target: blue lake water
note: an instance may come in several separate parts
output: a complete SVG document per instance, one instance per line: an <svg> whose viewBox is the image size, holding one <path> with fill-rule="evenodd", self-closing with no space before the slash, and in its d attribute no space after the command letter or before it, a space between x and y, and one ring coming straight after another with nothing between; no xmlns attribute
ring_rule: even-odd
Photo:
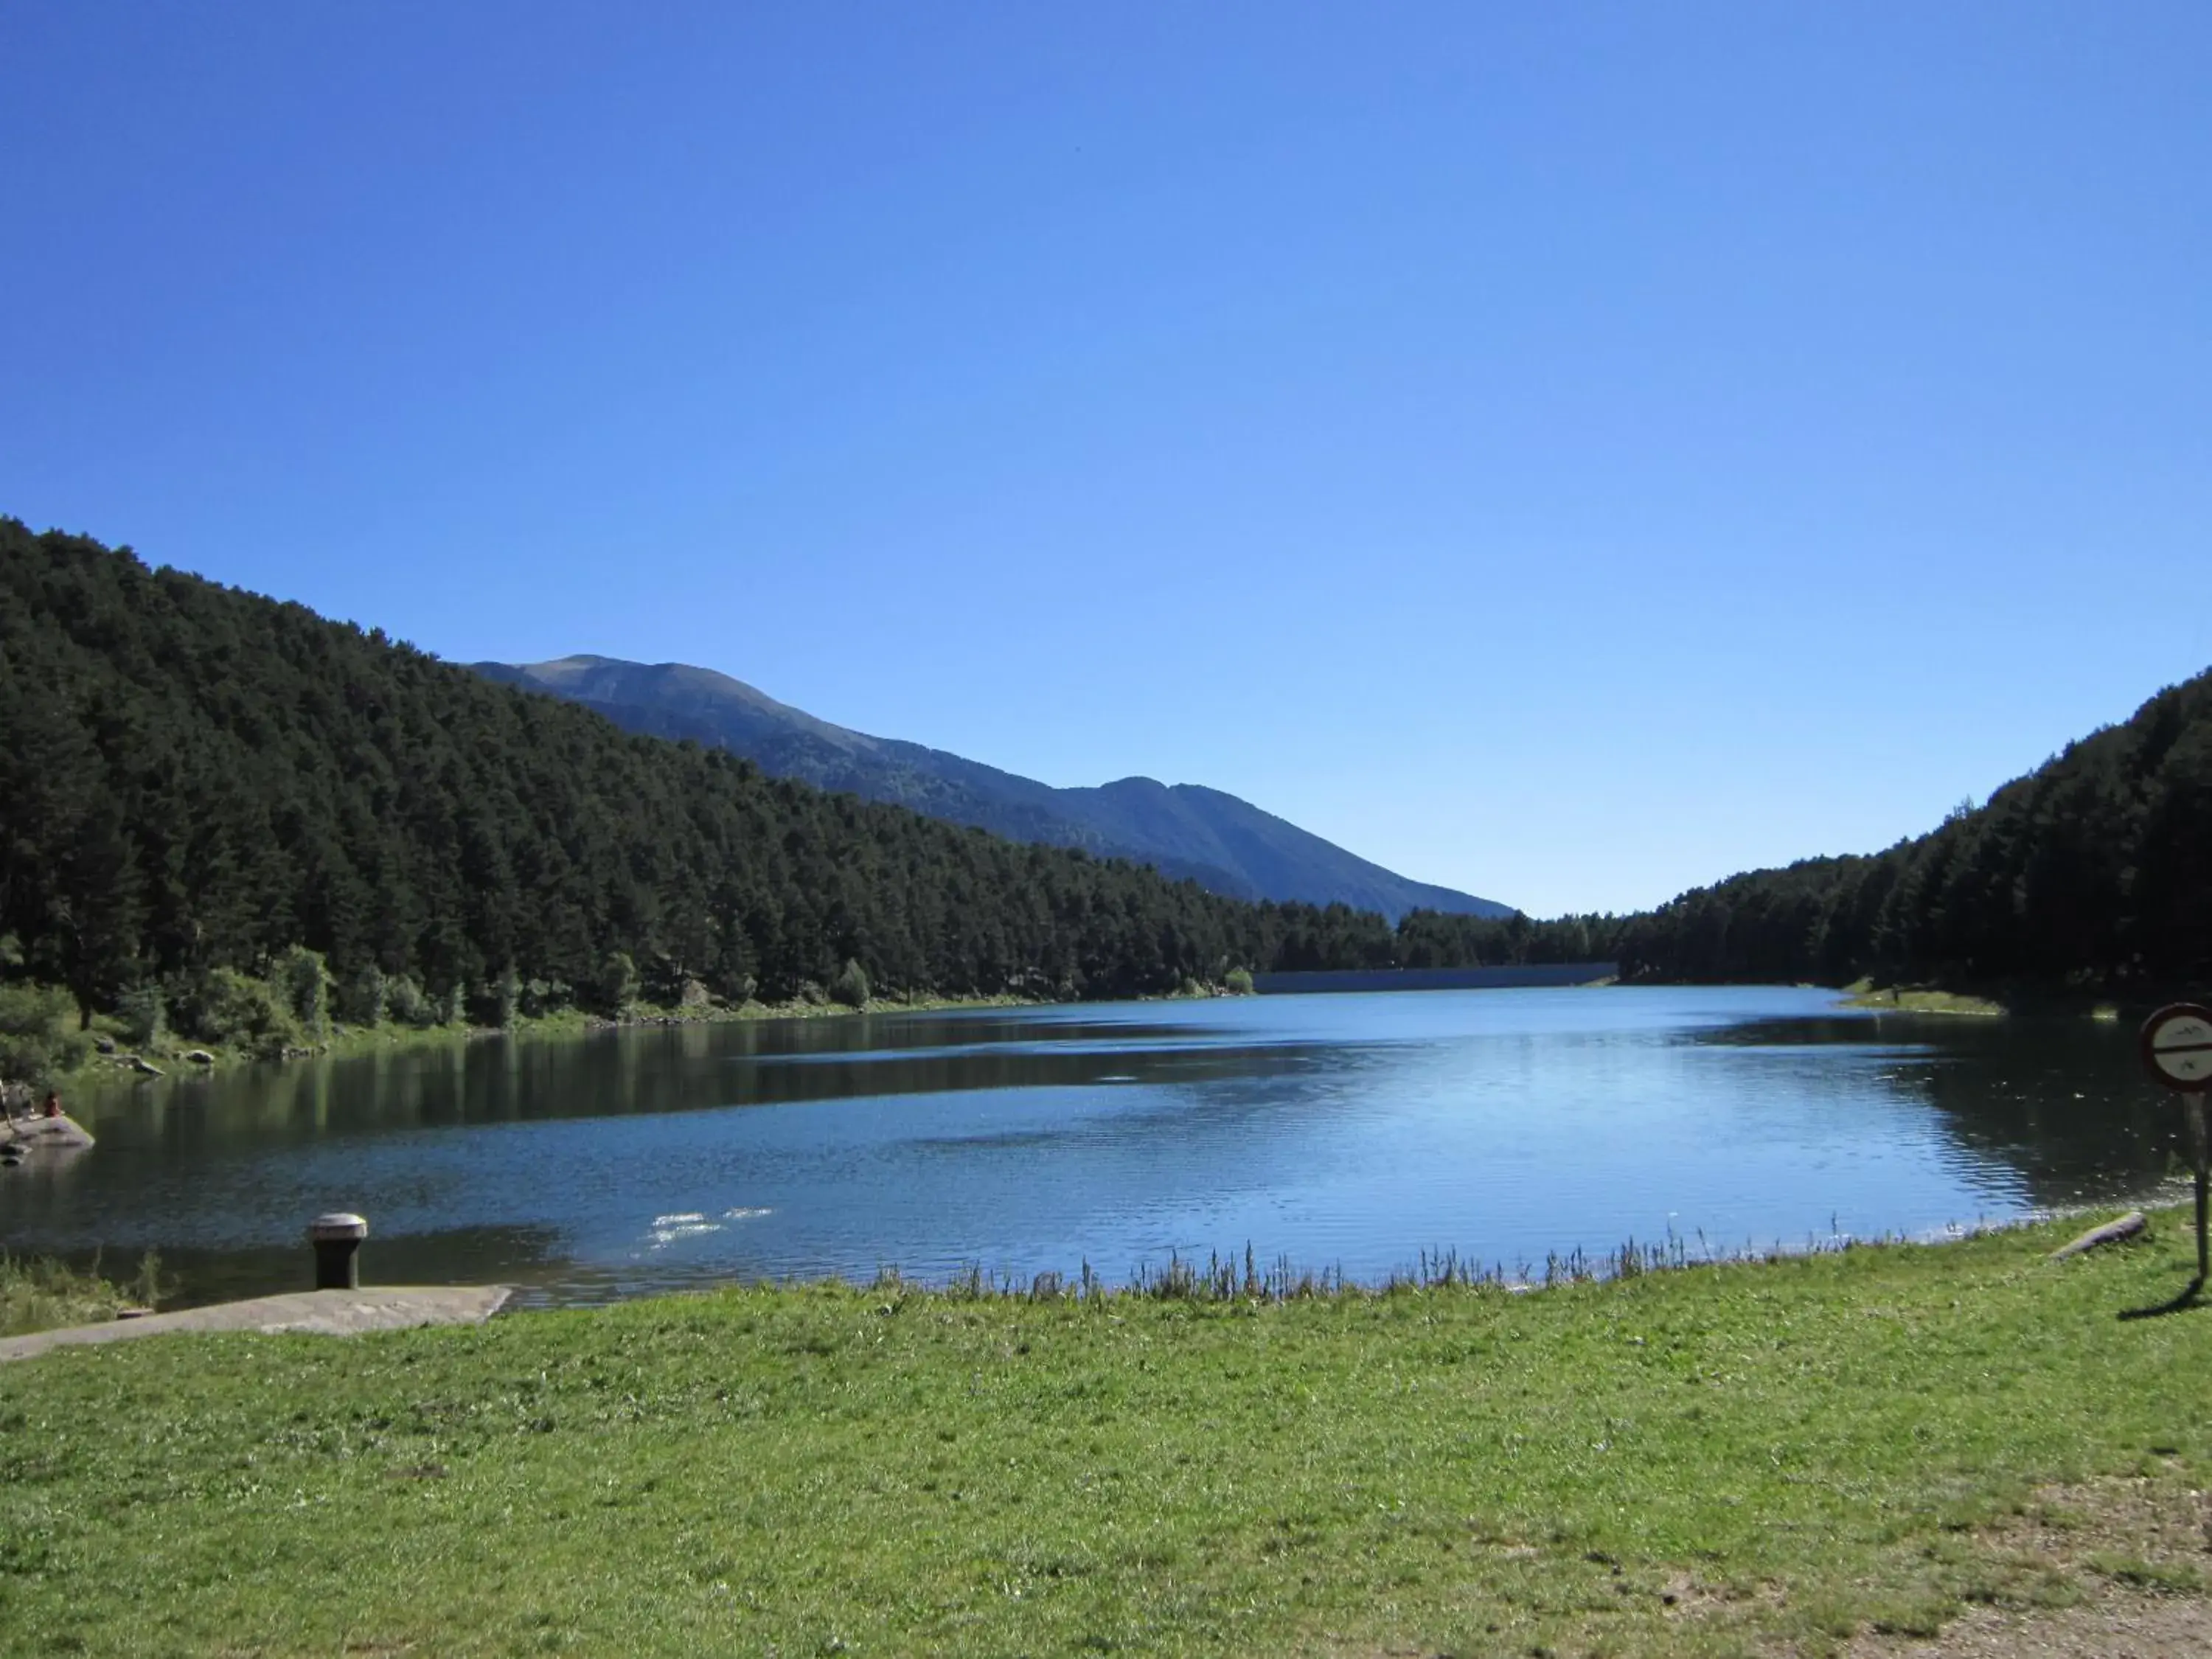
<svg viewBox="0 0 2212 1659"><path fill-rule="evenodd" d="M2150 1191L2179 1144L2179 1113L2139 1078L2129 1030L2083 1020L1982 1020L1846 1012L1829 992L1772 988L1610 988L1267 997L625 1030L577 1038L506 1040L148 1083L72 1101L100 1145L70 1161L0 1172L0 1249L129 1262L158 1248L198 1299L300 1286L309 1267L301 1230L318 1211L354 1208L371 1218L364 1276L379 1282L510 1281L532 1302L574 1302L760 1276L950 1277L975 1265L1001 1278L1090 1267L1110 1281L1216 1250L1375 1281L1442 1250L1510 1270L1561 1253L1678 1236L1711 1250L1940 1230Z"/></svg>

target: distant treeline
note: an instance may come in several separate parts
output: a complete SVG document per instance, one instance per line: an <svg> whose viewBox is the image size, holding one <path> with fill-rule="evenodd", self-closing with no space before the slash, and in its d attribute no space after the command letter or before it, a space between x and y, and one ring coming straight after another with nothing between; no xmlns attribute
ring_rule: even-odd
<svg viewBox="0 0 2212 1659"><path fill-rule="evenodd" d="M2000 789L1979 809L1960 809L1936 830L1873 855L1824 859L1737 876L1620 923L1618 956L1627 975L1713 981L1898 982L2114 989L2182 987L2212 981L2212 672L2154 696L2127 722L2075 742L2035 772Z"/></svg>
<svg viewBox="0 0 2212 1659"><path fill-rule="evenodd" d="M2033 773L2003 787L1979 808L1961 808L1935 830L1875 854L1810 860L1782 869L1742 873L1640 915L1495 921L1416 912L1395 931L1340 927L1305 949L1293 930L1268 965L1284 969L1618 961L1624 979L1666 981L1925 984L2029 989L2156 990L2212 984L2212 672L2154 696L2129 721L2075 742Z"/></svg>
<svg viewBox="0 0 2212 1659"><path fill-rule="evenodd" d="M1401 930L1348 908L1238 903L1129 863L1026 845L765 775L722 752L629 735L584 708L495 685L383 636L65 536L0 520L0 975L65 986L87 1012L155 987L173 1009L235 994L226 973L295 986L302 1011L316 1003L314 953L343 1016L367 1020L398 1004L421 1018L681 1000L687 994L779 1000L839 983L900 994L1116 997L1223 981L1237 969L1513 960L1549 936L1535 924L1415 915Z"/></svg>

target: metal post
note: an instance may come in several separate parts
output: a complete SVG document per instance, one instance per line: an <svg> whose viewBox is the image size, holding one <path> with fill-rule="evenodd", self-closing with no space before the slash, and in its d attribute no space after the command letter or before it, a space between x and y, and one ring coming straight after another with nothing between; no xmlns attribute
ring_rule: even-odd
<svg viewBox="0 0 2212 1659"><path fill-rule="evenodd" d="M2208 1142L2205 1097L2212 1089L2212 1007L2193 1003L2172 1003L2156 1011L2146 1020L2139 1036L2140 1056L2154 1081L2185 1096L2185 1119L2191 1144L2195 1178L2195 1212L2197 1249L2197 1276L2176 1305L2191 1304L2212 1280L2212 1241L2208 1241L2208 1200L2212 1200L2212 1142Z"/></svg>
<svg viewBox="0 0 2212 1659"><path fill-rule="evenodd" d="M2195 1170L2195 1213L2197 1249L2197 1279L2200 1288L2212 1279L2212 1248L2208 1248L2208 1188L2212 1188L2212 1143L2208 1142L2205 1100L2201 1093L2190 1095L2187 1105Z"/></svg>
<svg viewBox="0 0 2212 1659"><path fill-rule="evenodd" d="M349 1212L332 1212L318 1217L308 1230L315 1256L315 1290L357 1290L359 1284L358 1248L369 1231L364 1218Z"/></svg>

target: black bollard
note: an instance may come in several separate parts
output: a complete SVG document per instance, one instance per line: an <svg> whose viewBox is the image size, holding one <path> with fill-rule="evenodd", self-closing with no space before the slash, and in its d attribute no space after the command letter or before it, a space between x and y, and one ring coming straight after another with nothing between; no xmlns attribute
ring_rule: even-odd
<svg viewBox="0 0 2212 1659"><path fill-rule="evenodd" d="M358 1248L369 1231L366 1220L356 1213L334 1212L318 1217L308 1231L315 1253L315 1289L355 1290L359 1288Z"/></svg>

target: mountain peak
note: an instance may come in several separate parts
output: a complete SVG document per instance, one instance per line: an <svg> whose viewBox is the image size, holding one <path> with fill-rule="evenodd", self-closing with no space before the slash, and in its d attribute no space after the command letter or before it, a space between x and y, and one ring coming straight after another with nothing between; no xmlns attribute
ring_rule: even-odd
<svg viewBox="0 0 2212 1659"><path fill-rule="evenodd" d="M1091 788L1059 788L911 742L873 737L823 721L717 671L676 663L647 665L580 653L532 665L475 664L476 672L506 683L586 703L631 731L721 747L751 760L768 773L894 804L1022 841L1081 848L1100 856L1127 858L1232 897L1345 903L1395 919L1414 908L1487 915L1510 915L1510 907L1452 890L1415 882L1355 855L1233 795L1198 784L1168 785L1139 774Z"/></svg>

